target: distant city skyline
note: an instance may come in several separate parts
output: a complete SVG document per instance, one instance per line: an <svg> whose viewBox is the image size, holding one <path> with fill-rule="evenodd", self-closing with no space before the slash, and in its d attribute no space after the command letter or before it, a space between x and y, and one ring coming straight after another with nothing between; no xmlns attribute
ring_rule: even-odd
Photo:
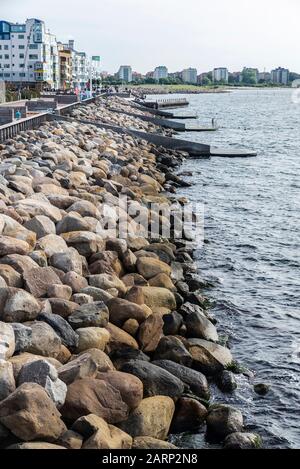
<svg viewBox="0 0 300 469"><path fill-rule="evenodd" d="M296 72L300 70L300 58L296 51L298 24L300 13L300 2L296 0L287 0L283 3L279 0L252 0L248 5L238 0L216 0L211 4L202 0L187 0L183 3L170 0L146 2L139 0L85 0L84 7L77 8L72 1L52 0L49 8L38 0L1 0L1 19L21 23L32 17L44 20L51 33L64 43L73 37L81 50L85 50L89 55L101 55L101 63L102 69L116 74L121 64L131 64L133 70L144 74L160 65L165 65L172 71L194 68L201 72L211 70L216 67L226 67L232 71L242 70L245 66L269 71L280 66Z"/></svg>

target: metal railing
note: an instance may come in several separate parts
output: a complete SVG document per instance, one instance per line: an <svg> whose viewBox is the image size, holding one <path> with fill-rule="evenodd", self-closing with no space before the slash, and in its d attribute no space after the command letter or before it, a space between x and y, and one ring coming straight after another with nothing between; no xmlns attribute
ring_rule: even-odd
<svg viewBox="0 0 300 469"><path fill-rule="evenodd" d="M15 121L11 123L0 126L0 142L3 142L9 139L14 137L18 134L23 131L30 130L37 128L43 122L47 121L48 112L45 112L32 117L27 118Z"/></svg>

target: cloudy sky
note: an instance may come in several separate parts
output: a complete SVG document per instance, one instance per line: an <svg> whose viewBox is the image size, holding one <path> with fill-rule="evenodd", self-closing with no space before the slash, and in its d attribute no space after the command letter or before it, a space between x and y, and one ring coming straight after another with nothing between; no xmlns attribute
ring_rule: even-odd
<svg viewBox="0 0 300 469"><path fill-rule="evenodd" d="M147 72L158 65L167 65L170 71L176 71L191 66L195 67L201 72L210 70L216 66L226 66L232 71L239 71L243 66L256 67L264 71L282 65L300 73L299 35L300 7L300 0L215 0L211 2L203 0L85 0L79 3L73 0L51 0L47 2L40 0L0 0L0 19L16 22L22 22L27 18L33 17L45 20L47 27L61 40L75 39L77 49L86 51L92 55L102 55L102 69L115 72L121 64L131 64L136 71Z"/></svg>

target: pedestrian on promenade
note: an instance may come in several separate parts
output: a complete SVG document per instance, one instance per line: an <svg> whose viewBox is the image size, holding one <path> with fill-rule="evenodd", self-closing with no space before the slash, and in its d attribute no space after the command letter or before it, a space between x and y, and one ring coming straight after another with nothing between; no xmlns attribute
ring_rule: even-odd
<svg viewBox="0 0 300 469"><path fill-rule="evenodd" d="M19 108L16 112L15 116L17 120L20 120L22 116L20 111Z"/></svg>

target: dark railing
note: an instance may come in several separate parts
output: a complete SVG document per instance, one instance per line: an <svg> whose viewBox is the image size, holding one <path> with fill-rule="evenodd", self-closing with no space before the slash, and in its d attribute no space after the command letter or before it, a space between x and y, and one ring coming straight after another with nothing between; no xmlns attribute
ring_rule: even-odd
<svg viewBox="0 0 300 469"><path fill-rule="evenodd" d="M17 121L1 126L0 127L0 142L3 142L8 139L12 138L18 134L23 131L30 130L38 127L42 123L46 121L49 113L45 112L37 115L33 117L31 117Z"/></svg>

